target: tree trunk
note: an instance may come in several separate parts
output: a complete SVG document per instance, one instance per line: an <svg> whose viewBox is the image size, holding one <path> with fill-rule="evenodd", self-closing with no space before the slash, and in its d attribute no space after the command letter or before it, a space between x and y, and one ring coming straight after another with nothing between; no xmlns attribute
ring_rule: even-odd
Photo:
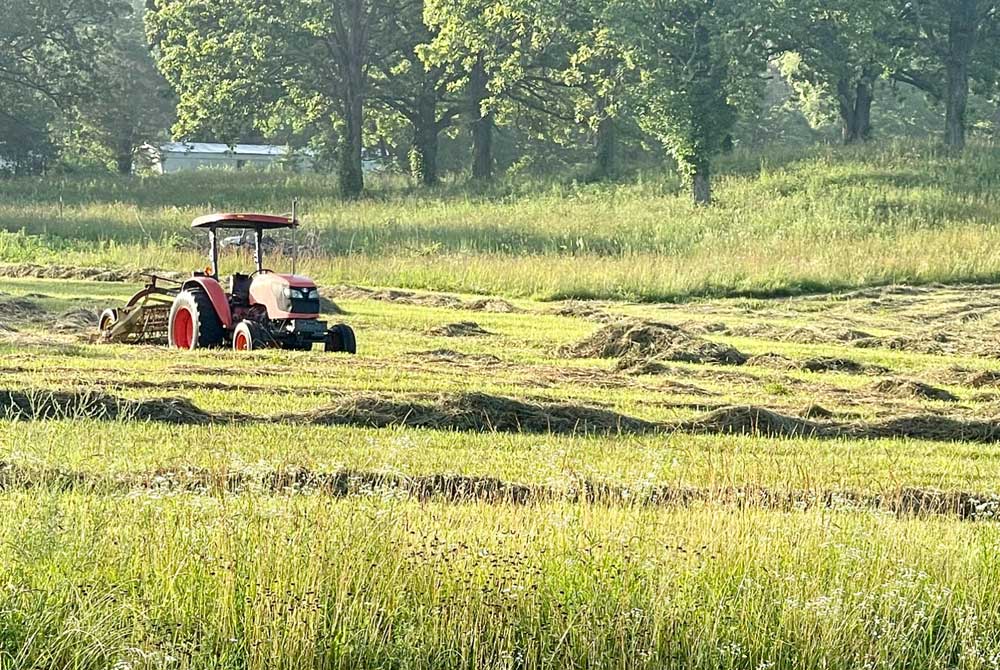
<svg viewBox="0 0 1000 670"><path fill-rule="evenodd" d="M873 100L873 82L866 77L853 86L849 80L843 79L838 82L838 110L842 123L842 137L844 145L869 141L871 134L871 111Z"/></svg>
<svg viewBox="0 0 1000 670"><path fill-rule="evenodd" d="M492 178L494 165L493 146L494 117L492 111L484 115L482 109L483 102L488 98L488 78L485 68L483 56L479 55L470 75L469 90L469 100L473 146L472 179L477 180L488 180Z"/></svg>
<svg viewBox="0 0 1000 670"><path fill-rule="evenodd" d="M595 165L591 175L591 181L602 181L615 178L618 174L618 130L616 121L612 118L606 117L600 121L597 129L596 142L596 156Z"/></svg>
<svg viewBox="0 0 1000 670"><path fill-rule="evenodd" d="M992 128L992 136L994 144L1000 144L1000 100L996 104L996 109L993 115Z"/></svg>
<svg viewBox="0 0 1000 670"><path fill-rule="evenodd" d="M364 179L362 165L363 143L363 116L364 102L362 90L362 82L363 78L360 61L351 63L344 92L344 106L346 126L345 134L342 139L338 159L338 180L342 194L347 197L358 197L364 190Z"/></svg>
<svg viewBox="0 0 1000 670"><path fill-rule="evenodd" d="M431 96L429 100L425 99L421 100L419 112L414 127L414 134L410 157L411 173L414 179L426 186L433 186L439 183L438 166L439 132L436 117L436 100Z"/></svg>
<svg viewBox="0 0 1000 670"><path fill-rule="evenodd" d="M969 91L969 62L975 43L977 28L977 0L954 0L949 23L948 55L946 61L946 91L945 99L946 113L944 143L949 148L960 150L965 146L966 114L967 102Z"/></svg>
<svg viewBox="0 0 1000 670"><path fill-rule="evenodd" d="M134 161L134 154L132 140L123 140L118 143L115 160L117 173L122 176L129 176L133 173Z"/></svg>
<svg viewBox="0 0 1000 670"><path fill-rule="evenodd" d="M710 168L709 163L705 162L697 165L692 178L692 194L695 205L707 205L711 203L712 199L710 176Z"/></svg>

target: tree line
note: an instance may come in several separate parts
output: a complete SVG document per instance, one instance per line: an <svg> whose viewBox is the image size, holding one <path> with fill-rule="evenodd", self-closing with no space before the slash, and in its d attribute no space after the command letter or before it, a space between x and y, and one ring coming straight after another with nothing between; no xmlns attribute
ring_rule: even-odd
<svg viewBox="0 0 1000 670"><path fill-rule="evenodd" d="M610 179L621 174L623 152L634 148L667 154L688 184L695 202L710 202L713 160L733 145L747 119L757 118L776 85L786 87L788 100L806 119L837 118L844 143L865 143L877 132L872 113L881 104L906 112L893 98L918 93L940 116L940 137L947 148L962 150L969 129L969 98L995 101L1000 84L1000 0L131 0L7 0L0 10L0 158L16 172L39 172L63 146L83 147L123 172L131 172L136 144L169 128L175 138L233 142L257 139L311 147L333 164L341 190L350 197L364 190L363 156L374 148L401 157L420 184L435 185L442 176L441 143L461 136L468 145L468 173L476 180L491 180L497 167L497 134L507 128L523 139L522 160L549 146L590 153L588 179Z"/></svg>

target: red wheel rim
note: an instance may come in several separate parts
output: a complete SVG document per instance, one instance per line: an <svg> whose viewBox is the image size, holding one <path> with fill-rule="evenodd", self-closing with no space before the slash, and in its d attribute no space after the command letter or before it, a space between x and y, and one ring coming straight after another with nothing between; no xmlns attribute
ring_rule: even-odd
<svg viewBox="0 0 1000 670"><path fill-rule="evenodd" d="M186 308L179 308L175 314L172 329L173 340L176 347L184 349L191 349L194 338L194 321L191 312Z"/></svg>
<svg viewBox="0 0 1000 670"><path fill-rule="evenodd" d="M242 351L246 351L250 350L250 344L249 339L245 333L240 332L235 335L234 346L235 350Z"/></svg>

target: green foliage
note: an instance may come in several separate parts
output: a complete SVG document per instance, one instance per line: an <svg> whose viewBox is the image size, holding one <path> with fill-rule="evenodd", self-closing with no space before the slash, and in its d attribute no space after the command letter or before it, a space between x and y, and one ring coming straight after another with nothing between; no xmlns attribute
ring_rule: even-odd
<svg viewBox="0 0 1000 670"><path fill-rule="evenodd" d="M97 55L110 40L110 26L121 7L112 0L5 0L0 6L0 154L7 162L6 168L18 173L41 172L57 151L49 135L49 127L61 108L69 107L76 101L94 97L93 87L97 73L95 65Z"/></svg>
<svg viewBox="0 0 1000 670"><path fill-rule="evenodd" d="M613 38L628 54L627 59L635 63L640 73L633 91L641 106L638 115L640 125L664 144L677 162L682 176L689 181L705 180L703 193L696 187L695 200L702 202L708 201L707 182L712 158L722 150L735 125L740 105L766 63L761 42L757 38L761 17L752 3L725 3L712 0L611 0L606 8L606 20L613 32Z"/></svg>

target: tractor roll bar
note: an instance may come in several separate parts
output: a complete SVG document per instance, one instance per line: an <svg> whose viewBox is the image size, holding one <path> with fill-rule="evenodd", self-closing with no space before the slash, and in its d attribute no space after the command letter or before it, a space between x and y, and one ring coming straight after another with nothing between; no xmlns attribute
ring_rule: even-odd
<svg viewBox="0 0 1000 670"><path fill-rule="evenodd" d="M211 268L211 273L214 278L219 279L219 255L217 231L218 227L213 226L208 228L210 250ZM252 230L254 230L254 255L256 271L263 272L263 227L257 227Z"/></svg>

